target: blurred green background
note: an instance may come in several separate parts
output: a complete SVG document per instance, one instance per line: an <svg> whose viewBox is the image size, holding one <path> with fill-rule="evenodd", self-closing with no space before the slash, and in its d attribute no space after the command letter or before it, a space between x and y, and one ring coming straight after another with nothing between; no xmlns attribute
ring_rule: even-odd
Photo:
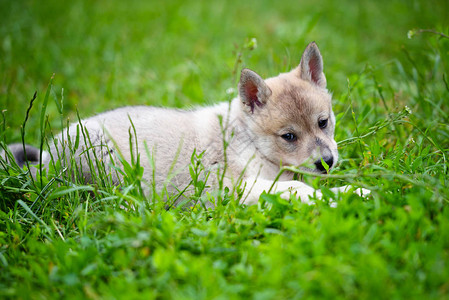
<svg viewBox="0 0 449 300"><path fill-rule="evenodd" d="M367 65L378 71L377 80L386 82L398 72L397 62L407 61L408 53L426 51L422 44L429 42L424 38L407 39L407 31L416 28L443 29L449 19L449 1L406 1L392 0L370 1L170 1L14 1L0 0L0 65L1 75L0 102L7 121L7 143L20 139L20 127L25 117L26 108L35 90L39 93L38 101L42 99L50 79L54 72L54 98L64 97L65 113L73 118L76 110L84 117L119 106L140 104L185 107L227 99L226 90L235 87L239 69L246 66L267 77L285 71L299 63L301 52L310 41L317 41L324 58L328 87L337 97L347 90L348 78L363 71ZM31 110L27 140L33 143L37 138L38 108ZM57 128L55 105L50 105L48 110L52 124ZM244 46L254 38L258 46L251 51ZM241 62L235 67L238 53L242 53ZM337 109L343 109L347 104L336 102ZM433 63L422 56L423 64Z"/></svg>

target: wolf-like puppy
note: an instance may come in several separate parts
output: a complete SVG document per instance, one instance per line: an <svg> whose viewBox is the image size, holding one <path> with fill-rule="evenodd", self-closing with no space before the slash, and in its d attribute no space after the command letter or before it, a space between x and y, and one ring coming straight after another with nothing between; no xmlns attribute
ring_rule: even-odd
<svg viewBox="0 0 449 300"><path fill-rule="evenodd" d="M293 179L293 172L284 172L273 186L274 181L282 166L294 166L310 172L322 173L327 171L322 161L330 168L334 167L338 159L337 145L334 139L335 119L332 109L332 96L327 92L322 57L317 46L314 42L307 46L297 67L289 72L264 80L256 73L248 69L242 69L238 90L239 95L233 101L187 111L143 106L125 107L102 113L72 125L67 130L71 142L64 132L57 136L43 164L49 165L51 158L67 162L68 152L74 154L81 175L88 183L92 178L92 173L99 169L88 164L94 157L107 167L113 164L120 165L118 154L129 163L139 148L140 162L144 169L143 178L150 187L151 182L159 189L165 188L174 192L184 189L191 181L188 167L194 150L202 154L202 165L211 172L207 184L213 189L218 187L217 168L227 166L223 185L231 187L240 183L245 189L243 203L256 204L262 191L281 192L286 199L294 192L303 202L308 202L311 195L321 196L320 192L302 182ZM111 170L110 174L114 183L119 185L121 177ZM27 154L36 156L36 150L27 149ZM17 160L20 150L12 151ZM148 159L145 148L154 156ZM345 186L333 191L346 190ZM74 144L79 144L78 149L73 149ZM82 137L74 140L77 134ZM227 147L222 146L225 139Z"/></svg>

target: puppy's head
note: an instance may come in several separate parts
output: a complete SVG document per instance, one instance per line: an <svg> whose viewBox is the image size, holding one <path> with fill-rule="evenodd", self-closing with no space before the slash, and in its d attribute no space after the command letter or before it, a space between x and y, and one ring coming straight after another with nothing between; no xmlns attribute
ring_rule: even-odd
<svg viewBox="0 0 449 300"><path fill-rule="evenodd" d="M254 145L264 158L277 165L283 165L300 166L303 170L321 173L326 171L322 161L332 168L338 160L337 144L334 140L335 119L332 109L331 96L326 87L326 79L323 73L323 64L320 52L316 44L311 42L307 47L302 56L300 64L293 70L275 77L264 80L256 73L248 69L242 70L239 86L239 94L246 124L252 136L252 141Z"/></svg>

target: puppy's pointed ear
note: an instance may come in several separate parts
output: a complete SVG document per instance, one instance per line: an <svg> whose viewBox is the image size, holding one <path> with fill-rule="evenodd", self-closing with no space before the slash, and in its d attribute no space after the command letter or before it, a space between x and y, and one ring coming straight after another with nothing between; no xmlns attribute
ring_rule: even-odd
<svg viewBox="0 0 449 300"><path fill-rule="evenodd" d="M239 95L242 103L250 107L252 114L256 106L261 107L265 104L272 93L271 89L268 86L265 82L258 74L251 70L247 69L242 69L241 74L240 81L238 85Z"/></svg>
<svg viewBox="0 0 449 300"><path fill-rule="evenodd" d="M322 88L326 88L326 80L325 76L323 72L323 62L322 57L318 48L318 47L314 41L308 45L303 54L299 65L297 69L295 69L299 71L299 75L301 79L306 80Z"/></svg>

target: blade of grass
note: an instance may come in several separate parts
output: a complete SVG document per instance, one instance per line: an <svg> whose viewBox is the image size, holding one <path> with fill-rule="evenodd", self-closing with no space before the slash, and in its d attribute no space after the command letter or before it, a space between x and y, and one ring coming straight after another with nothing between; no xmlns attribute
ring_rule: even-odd
<svg viewBox="0 0 449 300"><path fill-rule="evenodd" d="M37 97L37 92L36 90L32 98L29 103L29 106L26 112L26 116L21 128L21 136L23 149L25 158L27 157L25 143L25 132L26 124L29 118L30 112L32 108L33 104ZM35 186L35 184L34 179L30 171L30 176L32 181L32 185ZM30 170L30 166L28 160L25 160L27 167L28 170Z"/></svg>
<svg viewBox="0 0 449 300"><path fill-rule="evenodd" d="M42 220L30 209L26 203L21 200L18 200L17 203L24 208L27 213L29 214L47 230L47 232L51 233L50 227ZM52 241L52 238L44 234L46 238Z"/></svg>
<svg viewBox="0 0 449 300"><path fill-rule="evenodd" d="M48 85L44 99L44 101L41 108L40 121L40 145L39 160L40 164L39 165L39 169L41 176L40 182L42 187L43 183L42 173L43 165L42 159L43 153L43 149L45 137L45 116L49 98L50 92L52 88L52 84L55 74L53 74Z"/></svg>

